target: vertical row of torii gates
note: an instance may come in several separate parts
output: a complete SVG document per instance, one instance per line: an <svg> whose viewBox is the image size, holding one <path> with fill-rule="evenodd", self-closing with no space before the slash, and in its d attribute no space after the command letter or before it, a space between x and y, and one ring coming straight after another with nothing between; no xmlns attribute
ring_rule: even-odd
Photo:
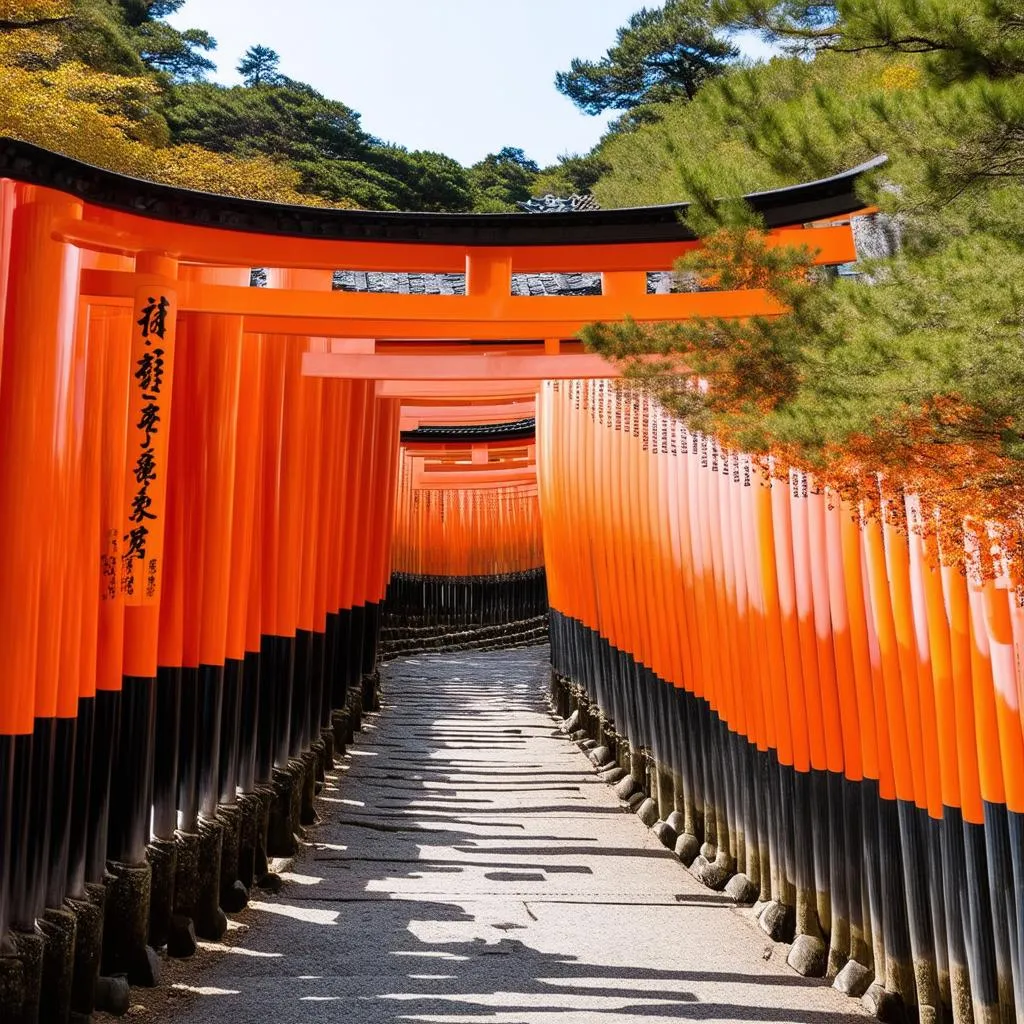
<svg viewBox="0 0 1024 1024"><path fill-rule="evenodd" d="M193 193L119 176L7 139L0 155L0 1021L63 1021L117 995L100 974L156 984L156 948L189 952L188 921L201 937L218 938L253 886L274 886L267 858L291 852L324 770L375 701L380 623L508 624L550 609L554 698L569 720L606 748L656 804L659 835L706 884L758 905L765 932L793 944L792 966L868 997L886 1019L1024 1021L1024 748L1022 742L1024 619L1009 570L978 580L945 568L927 537L865 520L798 472L770 480L758 462L687 430L647 397L613 385L614 370L574 340L587 322L780 313L760 291L658 293L649 280L696 244L674 207L529 215L396 214L299 208ZM748 197L778 243L807 244L821 266L852 262L857 169L834 178ZM600 274L599 294L514 295L516 275ZM337 271L375 276L378 292L335 289ZM444 295L420 286L440 274Z"/></svg>

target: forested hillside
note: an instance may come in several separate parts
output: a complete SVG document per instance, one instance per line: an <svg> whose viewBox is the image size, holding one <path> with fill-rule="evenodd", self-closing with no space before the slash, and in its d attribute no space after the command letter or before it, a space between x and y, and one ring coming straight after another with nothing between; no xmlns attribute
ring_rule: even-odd
<svg viewBox="0 0 1024 1024"><path fill-rule="evenodd" d="M586 112L621 112L595 150L541 169L519 149L510 146L469 168L440 153L412 151L374 137L349 106L287 76L270 46L254 44L239 67L245 84L229 89L208 81L215 41L200 28L180 33L165 21L185 0L0 0L0 131L132 174L213 191L298 202L390 209L506 211L531 195L592 191L603 207L691 200L690 224L709 241L703 252L681 265L680 287L769 287L793 312L772 320L589 328L587 343L624 366L688 421L738 445L812 468L835 487L877 495L879 476L915 488L924 498L1019 522L1024 496L1024 19L1019 0L671 0L633 15L602 56L582 55L558 76L554 86ZM810 273L807 253L769 250L744 204L715 202L719 198L825 176L882 154L888 162L863 180L863 201L886 212L902 247L852 278ZM757 65L740 58L735 30L757 31L776 45L779 57ZM694 371L708 382L706 390L679 386ZM638 358L653 352L665 357L656 365Z"/></svg>
<svg viewBox="0 0 1024 1024"><path fill-rule="evenodd" d="M245 85L227 89L208 80L216 43L202 28L179 32L163 20L183 6L185 0L0 0L0 131L127 173L212 191L286 201L372 208L464 211L513 209L516 201L528 198L538 167L521 150L509 146L468 169L441 153L409 150L376 138L363 127L357 111L284 74L271 47L255 43L239 66Z"/></svg>

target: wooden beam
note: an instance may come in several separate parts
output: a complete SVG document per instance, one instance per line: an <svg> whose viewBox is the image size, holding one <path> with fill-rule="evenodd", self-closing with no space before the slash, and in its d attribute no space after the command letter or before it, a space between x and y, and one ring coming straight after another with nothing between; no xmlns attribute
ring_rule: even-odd
<svg viewBox="0 0 1024 1024"><path fill-rule="evenodd" d="M474 446L465 442L437 441L426 440L402 444L402 451L410 457L419 457L433 459L448 458L469 460ZM508 456L514 453L525 458L535 446L533 441L527 442L520 440L488 440L486 444L486 451Z"/></svg>
<svg viewBox="0 0 1024 1024"><path fill-rule="evenodd" d="M519 356L494 354L446 356L365 355L322 352L306 352L303 357L303 372L304 376L370 380L413 381L471 381L573 379L607 378L619 376L618 369L598 355Z"/></svg>
<svg viewBox="0 0 1024 1024"><path fill-rule="evenodd" d="M528 482L497 484L484 478L477 480L460 482L456 485L444 482L438 482L432 478L428 478L413 485L413 490L421 491L442 490L500 490L528 496L538 494L538 488L536 482Z"/></svg>
<svg viewBox="0 0 1024 1024"><path fill-rule="evenodd" d="M249 333L289 333L320 337L392 339L471 339L494 340L572 338L587 324L599 321L620 321L628 316L640 322L677 321L700 317L744 318L756 315L777 315L784 308L765 290L713 291L650 296L640 290L640 274L634 274L636 288L624 294L621 280L611 296L455 296L389 295L224 286L184 280L177 285L180 312L245 315ZM138 282L134 272L84 269L81 280L82 294L92 301L133 296Z"/></svg>
<svg viewBox="0 0 1024 1024"><path fill-rule="evenodd" d="M445 473L413 474L413 487L420 486L428 480L436 486L446 488L458 488L476 481L482 481L484 486L500 486L513 483L530 483L536 481L536 469L495 469L486 474L467 471L463 470L451 471Z"/></svg>
<svg viewBox="0 0 1024 1024"><path fill-rule="evenodd" d="M422 468L422 472L427 475L455 472L465 473L473 476L491 474L495 472L510 470L535 471L536 463L529 459L510 459L505 461L482 463L425 462Z"/></svg>
<svg viewBox="0 0 1024 1024"><path fill-rule="evenodd" d="M464 273L469 248L465 246L371 241L342 241L273 235L181 224L169 220L159 223L160 245L185 263L337 270L444 273ZM699 242L679 240L664 242L518 246L503 250L496 246L477 247L510 254L512 273L564 272L651 271L671 269L679 258L698 246ZM84 249L131 256L153 245L153 221L118 211L97 210L87 207L84 219L65 221L55 225L54 236ZM851 228L842 225L816 228L788 227L771 230L770 237L778 245L807 245L818 253L817 262L838 264L854 260Z"/></svg>
<svg viewBox="0 0 1024 1024"><path fill-rule="evenodd" d="M538 388L537 380L456 381L380 380L376 382L375 395L379 398L395 397L407 400L437 399L447 403L463 398L472 399L499 399L512 401L535 398Z"/></svg>

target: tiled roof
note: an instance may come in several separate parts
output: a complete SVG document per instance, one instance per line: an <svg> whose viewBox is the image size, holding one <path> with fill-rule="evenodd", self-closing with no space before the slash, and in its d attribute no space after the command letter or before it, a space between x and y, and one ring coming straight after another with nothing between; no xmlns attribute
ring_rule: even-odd
<svg viewBox="0 0 1024 1024"><path fill-rule="evenodd" d="M432 440L441 441L457 441L469 443L475 441L509 439L526 439L534 436L536 427L533 417L505 423L472 425L450 425L422 426L415 430L402 432L401 437L403 442Z"/></svg>
<svg viewBox="0 0 1024 1024"><path fill-rule="evenodd" d="M447 274L350 271L336 271L334 277L334 288L341 291L398 294L465 295L465 274ZM569 273L527 274L512 274L512 294L518 296L557 295L599 295L601 291L601 275L596 273Z"/></svg>

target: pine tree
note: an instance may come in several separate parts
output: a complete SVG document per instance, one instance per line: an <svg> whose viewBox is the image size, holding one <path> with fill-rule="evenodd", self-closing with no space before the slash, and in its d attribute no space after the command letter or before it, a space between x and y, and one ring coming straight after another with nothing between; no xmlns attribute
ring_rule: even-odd
<svg viewBox="0 0 1024 1024"><path fill-rule="evenodd" d="M236 69L242 77L245 85L251 88L256 88L281 84L283 80L278 71L280 56L271 48L260 45L249 47Z"/></svg>
<svg viewBox="0 0 1024 1024"><path fill-rule="evenodd" d="M804 57L731 72L699 91L693 102L669 106L661 123L613 140L601 149L613 168L596 190L606 205L612 184L617 198L628 202L691 198L691 224L705 235L706 248L680 264L682 287L766 287L789 314L745 321L709 320L654 327L594 325L584 333L590 346L612 358L687 420L733 444L815 470L819 479L857 497L878 495L878 477L919 494L956 524L966 515L1003 522L1010 546L1024 554L1024 287L1024 21L1013 0L969 0L923 4L910 0L848 0L812 8L794 3L763 5L739 0L749 19L803 49ZM862 197L894 218L904 241L901 253L862 265L859 279L816 273L806 253L770 250L749 210L714 198L832 174L877 153L888 153L888 164L862 181ZM686 384L695 374L707 381L706 391Z"/></svg>
<svg viewBox="0 0 1024 1024"><path fill-rule="evenodd" d="M679 97L691 99L702 84L720 73L727 64L738 56L738 49L709 21L706 3L701 0L667 0L663 7L642 9L632 16L628 24L618 30L616 44L598 61L573 59L569 71L556 74L555 87L587 114L597 114L609 109L630 110L646 104L666 102Z"/></svg>

